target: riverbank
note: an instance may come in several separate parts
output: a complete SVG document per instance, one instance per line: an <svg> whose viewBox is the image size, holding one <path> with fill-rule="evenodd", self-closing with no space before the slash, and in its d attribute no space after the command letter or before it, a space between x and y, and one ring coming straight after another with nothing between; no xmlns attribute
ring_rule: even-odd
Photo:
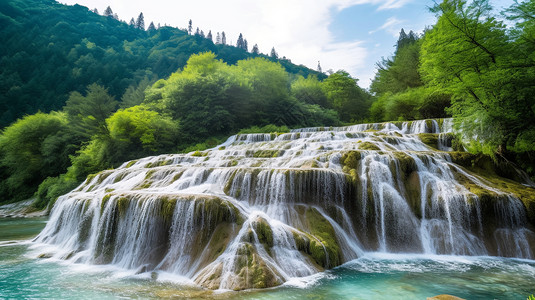
<svg viewBox="0 0 535 300"><path fill-rule="evenodd" d="M0 218L26 218L43 217L48 215L48 209L40 210L36 210L31 204L36 200L33 198L30 199L10 204L7 204L0 206Z"/></svg>

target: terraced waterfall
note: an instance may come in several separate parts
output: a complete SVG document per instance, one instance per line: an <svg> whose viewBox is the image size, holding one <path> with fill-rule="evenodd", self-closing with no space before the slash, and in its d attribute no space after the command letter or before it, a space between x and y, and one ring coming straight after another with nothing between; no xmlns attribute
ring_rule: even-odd
<svg viewBox="0 0 535 300"><path fill-rule="evenodd" d="M294 277L308 276L342 264L370 252L501 256L535 259L535 193L532 187L499 177L489 169L483 169L483 177L468 170L475 170L477 157L461 152L453 152L451 146L451 119L392 123L366 124L336 128L305 128L282 134L252 134L232 136L223 144L211 150L186 154L161 155L124 163L121 167L91 176L76 189L58 199L51 213L50 221L34 242L55 249L45 255L80 264L110 264L120 268L155 275L167 273L185 277L206 288L236 290L277 286Z"/></svg>

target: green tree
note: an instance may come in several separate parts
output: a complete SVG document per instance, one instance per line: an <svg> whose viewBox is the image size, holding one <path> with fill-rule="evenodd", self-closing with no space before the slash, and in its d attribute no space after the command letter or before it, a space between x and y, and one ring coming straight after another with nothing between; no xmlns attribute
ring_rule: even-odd
<svg viewBox="0 0 535 300"><path fill-rule="evenodd" d="M301 102L311 104L316 104L325 107L329 106L325 92L322 87L322 83L318 80L316 76L311 75L306 78L302 76L298 76L297 79L292 82L291 87L291 91L293 96Z"/></svg>
<svg viewBox="0 0 535 300"><path fill-rule="evenodd" d="M143 13L141 12L136 21L136 23L135 27L138 29L145 30L145 25Z"/></svg>
<svg viewBox="0 0 535 300"><path fill-rule="evenodd" d="M71 133L67 119L63 113L54 113L48 114L39 113L22 118L7 128L0 136L0 175L1 179L0 188L0 203L19 201L31 197L36 190L41 181L50 176L56 176L66 171L70 163L69 158L77 148L73 143L77 140Z"/></svg>
<svg viewBox="0 0 535 300"><path fill-rule="evenodd" d="M337 111L342 121L347 122L352 122L364 120L367 117L369 108L371 104L371 98L369 94L360 88L357 84L358 80L351 77L346 71L340 70L330 75L323 83L323 88L327 97L330 107Z"/></svg>
<svg viewBox="0 0 535 300"><path fill-rule="evenodd" d="M105 135L110 133L105 120L117 109L118 103L113 97L109 95L107 89L97 84L92 84L87 87L86 96L84 96L77 92L72 92L64 108L64 110L67 114L71 126L78 132L87 138L97 134Z"/></svg>
<svg viewBox="0 0 535 300"><path fill-rule="evenodd" d="M506 156L508 151L515 150L517 142L526 139L531 140L535 119L534 102L535 88L532 83L535 78L533 68L527 66L534 64L530 58L522 55L508 37L505 25L493 16L492 8L486 0L478 0L468 3L460 0L447 0L434 6L432 10L437 14L438 22L426 35L422 47L421 69L427 81L453 95L450 111L454 117L457 128L461 129L468 147L473 151L480 151L492 155L496 153ZM523 150L534 151L535 146ZM526 145L525 141L520 143Z"/></svg>

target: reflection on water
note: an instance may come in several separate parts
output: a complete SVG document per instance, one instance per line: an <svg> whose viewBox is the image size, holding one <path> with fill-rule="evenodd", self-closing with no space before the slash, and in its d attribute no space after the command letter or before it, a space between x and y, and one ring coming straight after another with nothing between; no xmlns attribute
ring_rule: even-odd
<svg viewBox="0 0 535 300"><path fill-rule="evenodd" d="M70 264L63 261L53 261L36 259L36 253L29 242L20 242L21 238L32 238L43 226L44 219L0 219L0 293L0 298L110 299L176 298L223 299L231 298L246 299L420 299L440 294L449 294L468 299L524 299L535 291L535 261L482 257L398 255L375 253L369 253L360 258L335 269L307 279L291 281L284 286L272 289L237 292L207 291L185 283L180 284L181 279L160 272L157 281L148 274L136 275L130 272L106 266L93 266ZM20 240L15 242L7 242L7 238Z"/></svg>

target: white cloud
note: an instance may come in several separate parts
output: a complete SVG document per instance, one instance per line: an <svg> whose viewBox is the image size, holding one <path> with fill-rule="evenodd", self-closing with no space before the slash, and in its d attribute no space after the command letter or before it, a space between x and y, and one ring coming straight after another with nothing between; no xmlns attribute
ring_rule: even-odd
<svg viewBox="0 0 535 300"><path fill-rule="evenodd" d="M400 29L400 25L405 23L405 21L404 20L400 20L395 17L391 17L386 20L384 24L378 28L369 32L369 34L373 34L380 31L385 31L391 34L392 36L397 37L399 34Z"/></svg>

